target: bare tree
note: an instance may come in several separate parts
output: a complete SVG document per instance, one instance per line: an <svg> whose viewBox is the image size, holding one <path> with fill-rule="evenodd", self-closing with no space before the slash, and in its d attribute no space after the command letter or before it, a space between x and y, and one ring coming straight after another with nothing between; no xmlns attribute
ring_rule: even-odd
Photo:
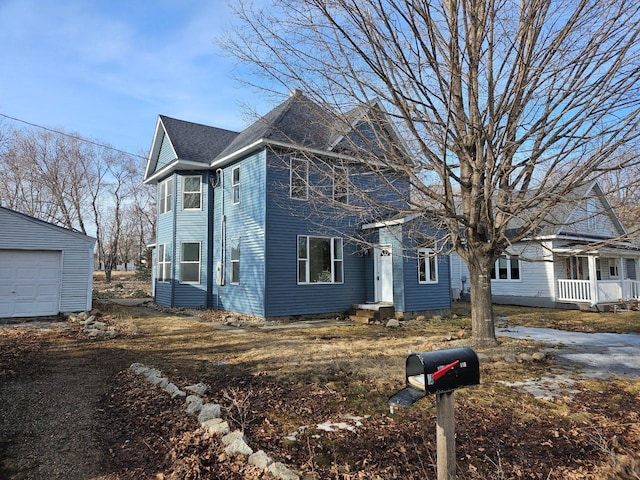
<svg viewBox="0 0 640 480"><path fill-rule="evenodd" d="M104 162L101 176L102 180L101 185L103 190L96 190L92 203L95 219L98 255L105 272L105 278L107 282L111 281L112 272L123 259L120 255L122 243L126 243L123 233L125 227L126 211L130 202L131 191L139 179L140 171L135 169L135 164L130 156L118 153L106 152L103 157Z"/></svg>
<svg viewBox="0 0 640 480"><path fill-rule="evenodd" d="M26 130L13 132L8 142L8 147L0 159L0 168L3 174L0 183L0 189L8 207L65 227L87 233L86 215L93 179L93 165L95 161L95 150L75 135L62 135L42 130L37 131Z"/></svg>
<svg viewBox="0 0 640 480"><path fill-rule="evenodd" d="M355 107L378 100L398 129L412 154L411 162L383 144L389 139L374 134L357 140L370 142L379 159L368 162L373 173L383 174L380 164L404 175L412 184L412 195L406 202L414 211L427 213L448 231L448 243L464 260L470 269L473 339L477 347L496 344L492 307L490 271L496 259L511 244L531 236L545 220L545 215L574 191L607 172L626 169L634 159L614 156L619 150L637 138L640 107L639 63L640 2L634 0L311 0L275 0L260 10L241 2L235 9L242 25L221 41L223 45L243 62L255 68L269 83L248 75L249 82L273 93L282 88L301 88L317 102L345 115ZM628 176L624 182L637 180Z"/></svg>
<svg viewBox="0 0 640 480"><path fill-rule="evenodd" d="M110 281L112 269L133 256L138 260L145 249L145 245L154 235L154 204L147 187L141 185L143 168L138 157L122 153L107 145L100 145L92 141L86 141L77 134L44 130L3 130L0 152L0 198L2 205L52 223L97 237L98 267L104 267Z"/></svg>
<svg viewBox="0 0 640 480"><path fill-rule="evenodd" d="M610 200L612 206L622 221L624 225L628 227L630 237L636 241L640 240L640 183L636 182L630 182L629 178L640 179L640 165L636 164L629 168L611 171L606 174L601 180L601 184L607 195ZM628 158L625 162L633 163L633 157L638 155L636 151L627 151L622 154Z"/></svg>

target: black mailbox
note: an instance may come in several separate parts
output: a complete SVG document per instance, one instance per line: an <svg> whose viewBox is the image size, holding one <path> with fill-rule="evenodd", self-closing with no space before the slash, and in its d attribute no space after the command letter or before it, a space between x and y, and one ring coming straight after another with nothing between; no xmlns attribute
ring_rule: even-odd
<svg viewBox="0 0 640 480"><path fill-rule="evenodd" d="M451 349L421 353L411 353L406 360L406 388L398 392L388 400L391 406L409 406L430 393L436 394L450 391L461 387L476 385L480 382L479 360L476 353L470 348Z"/></svg>

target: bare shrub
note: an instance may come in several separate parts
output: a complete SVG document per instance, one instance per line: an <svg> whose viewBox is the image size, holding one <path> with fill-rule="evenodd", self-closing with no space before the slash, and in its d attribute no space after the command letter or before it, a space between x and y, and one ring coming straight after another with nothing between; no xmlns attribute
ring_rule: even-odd
<svg viewBox="0 0 640 480"><path fill-rule="evenodd" d="M227 412L227 417L231 420L244 432L247 426L251 424L255 419L255 414L251 409L251 405L250 400L254 392L250 389L246 391L234 387L230 387L223 390L222 394L227 403L226 405L222 405L222 408Z"/></svg>

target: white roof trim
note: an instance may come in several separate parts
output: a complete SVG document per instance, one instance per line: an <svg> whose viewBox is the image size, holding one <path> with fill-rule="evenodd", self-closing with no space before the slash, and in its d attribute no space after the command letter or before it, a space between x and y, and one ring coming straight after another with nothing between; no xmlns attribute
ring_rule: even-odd
<svg viewBox="0 0 640 480"><path fill-rule="evenodd" d="M416 218L420 216L420 214L416 213L404 217L392 220L381 221L365 224L361 227L363 230L367 229L380 228L394 226L403 224Z"/></svg>
<svg viewBox="0 0 640 480"><path fill-rule="evenodd" d="M269 146L273 146L300 151L308 152L315 155L342 159L352 161L357 161L357 158L349 155L340 154L320 149L300 147L299 145L292 144L285 142L270 140L262 138L253 143L224 157L215 160L210 163L210 168L215 168L222 167L243 156L254 150Z"/></svg>
<svg viewBox="0 0 640 480"><path fill-rule="evenodd" d="M168 164L160 170L155 172L151 177L147 178L142 182L145 184L150 184L157 183L158 179L167 175L174 170L178 169L201 170L208 170L209 166L205 164L198 162L191 161L185 160L177 159L172 162Z"/></svg>

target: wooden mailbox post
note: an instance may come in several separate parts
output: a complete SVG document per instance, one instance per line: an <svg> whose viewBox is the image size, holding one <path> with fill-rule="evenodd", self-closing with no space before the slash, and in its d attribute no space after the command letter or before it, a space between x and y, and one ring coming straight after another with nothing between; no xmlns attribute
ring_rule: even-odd
<svg viewBox="0 0 640 480"><path fill-rule="evenodd" d="M395 407L402 407L409 406L424 397L430 392L436 395L437 480L454 480L456 476L455 433L454 392L457 388L479 384L479 362L476 353L469 348L452 349L421 353L413 353L408 356L406 362L406 387L389 398L390 410L392 414Z"/></svg>

